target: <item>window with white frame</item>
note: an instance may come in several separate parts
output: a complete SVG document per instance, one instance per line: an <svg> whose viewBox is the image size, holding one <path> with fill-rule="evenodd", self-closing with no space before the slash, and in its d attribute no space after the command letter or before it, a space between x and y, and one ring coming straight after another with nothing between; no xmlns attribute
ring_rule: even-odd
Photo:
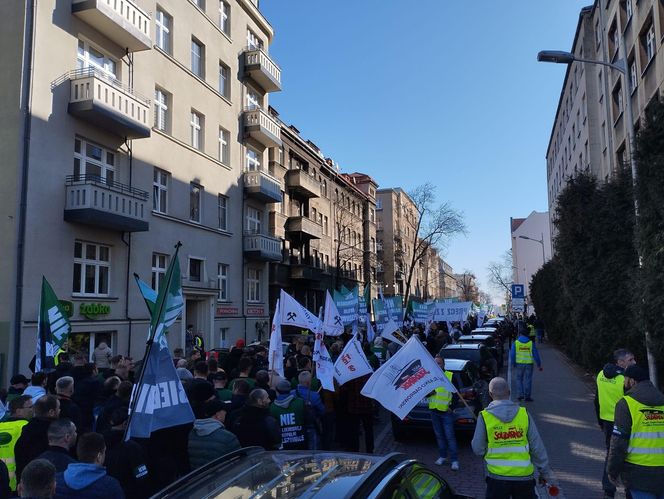
<svg viewBox="0 0 664 499"><path fill-rule="evenodd" d="M155 14L156 36L156 46L167 53L172 54L172 40L171 36L172 22L172 17L163 10L158 7Z"/></svg>
<svg viewBox="0 0 664 499"><path fill-rule="evenodd" d="M262 99L259 93L249 87L245 87L245 107L249 110L253 110L261 107L262 103Z"/></svg>
<svg viewBox="0 0 664 499"><path fill-rule="evenodd" d="M191 44L191 70L194 74L200 78L204 78L204 45L197 40L192 37Z"/></svg>
<svg viewBox="0 0 664 499"><path fill-rule="evenodd" d="M220 162L226 165L230 165L230 132L221 127L219 129L219 134L218 138L219 144L218 158Z"/></svg>
<svg viewBox="0 0 664 499"><path fill-rule="evenodd" d="M167 213L168 207L168 191L170 179L170 173L155 167L153 173L153 210L160 213Z"/></svg>
<svg viewBox="0 0 664 499"><path fill-rule="evenodd" d="M255 150L249 147L246 147L245 162L245 171L259 171L261 164L261 155Z"/></svg>
<svg viewBox="0 0 664 499"><path fill-rule="evenodd" d="M647 27L645 27L640 36L641 48L641 66L645 72L646 67L653 58L655 54L656 47L654 23L651 18Z"/></svg>
<svg viewBox="0 0 664 499"><path fill-rule="evenodd" d="M246 216L246 224L245 229L247 233L254 234L261 234L262 216L262 212L255 208L251 207L247 207Z"/></svg>
<svg viewBox="0 0 664 499"><path fill-rule="evenodd" d="M201 212L202 194L203 188L199 185L192 182L190 185L190 220L196 222L201 223Z"/></svg>
<svg viewBox="0 0 664 499"><path fill-rule="evenodd" d="M204 261L201 259L189 257L189 274L188 276L190 281L199 282L204 281Z"/></svg>
<svg viewBox="0 0 664 499"><path fill-rule="evenodd" d="M633 9L632 0L625 0L625 9L627 21L629 21L632 17L633 13Z"/></svg>
<svg viewBox="0 0 664 499"><path fill-rule="evenodd" d="M75 241L74 254L73 293L77 295L98 296L108 296L110 291L110 247L105 245L80 241Z"/></svg>
<svg viewBox="0 0 664 499"><path fill-rule="evenodd" d="M77 65L77 69L81 69L92 68L98 70L103 74L113 78L113 79L117 79L117 66L115 60L87 42L88 41L78 40Z"/></svg>
<svg viewBox="0 0 664 499"><path fill-rule="evenodd" d="M218 196L218 228L225 231L228 230L228 197L220 194Z"/></svg>
<svg viewBox="0 0 664 499"><path fill-rule="evenodd" d="M637 74L636 61L634 57L628 62L629 68L630 87L631 93L637 88L638 84L638 78Z"/></svg>
<svg viewBox="0 0 664 499"><path fill-rule="evenodd" d="M151 285L153 290L158 291L162 280L165 276L168 263L168 255L159 253L152 253Z"/></svg>
<svg viewBox="0 0 664 499"><path fill-rule="evenodd" d="M193 3L202 10L205 11L205 0L192 0Z"/></svg>
<svg viewBox="0 0 664 499"><path fill-rule="evenodd" d="M261 270L257 269L249 268L247 270L247 293L246 297L248 302L252 303L259 302L261 298L260 287L261 289Z"/></svg>
<svg viewBox="0 0 664 499"><path fill-rule="evenodd" d="M74 174L77 179L84 179L101 181L110 184L114 183L115 178L115 173L116 159L115 152L113 152L79 137L75 137L74 160Z"/></svg>
<svg viewBox="0 0 664 499"><path fill-rule="evenodd" d="M170 128L170 120L169 105L171 96L163 89L155 87L154 110L154 125L156 129L166 132L168 132Z"/></svg>
<svg viewBox="0 0 664 499"><path fill-rule="evenodd" d="M221 31L230 36L230 27L231 17L230 4L223 0L219 0L219 27Z"/></svg>
<svg viewBox="0 0 664 499"><path fill-rule="evenodd" d="M227 98L230 98L230 70L227 65L220 61L219 64L219 79L218 90L221 95Z"/></svg>
<svg viewBox="0 0 664 499"><path fill-rule="evenodd" d="M220 263L218 266L218 277L217 275L219 292L218 293L218 301L229 301L229 265Z"/></svg>
<svg viewBox="0 0 664 499"><path fill-rule="evenodd" d="M262 40L250 29L247 29L247 47L249 50L253 50L262 48L263 44Z"/></svg>
<svg viewBox="0 0 664 499"><path fill-rule="evenodd" d="M193 110L192 109L190 117L190 128L191 134L190 138L191 142L191 146L199 150L203 150L203 133L204 119L203 115Z"/></svg>

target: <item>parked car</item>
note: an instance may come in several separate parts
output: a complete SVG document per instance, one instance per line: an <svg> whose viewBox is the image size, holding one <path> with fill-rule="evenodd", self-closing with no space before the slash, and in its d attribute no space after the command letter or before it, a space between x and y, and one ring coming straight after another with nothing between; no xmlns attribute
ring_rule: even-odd
<svg viewBox="0 0 664 499"><path fill-rule="evenodd" d="M495 357L499 370L503 364L503 354L504 354L502 341L493 334L486 332L482 329L477 329L472 331L470 335L464 335L459 338L458 343L463 344L472 344L476 343L485 345ZM486 328L490 330L494 328Z"/></svg>
<svg viewBox="0 0 664 499"><path fill-rule="evenodd" d="M459 359L470 360L476 365L480 372L481 377L489 381L498 374L498 363L492 354L486 346L481 344L454 344L443 347L438 354L445 359Z"/></svg>
<svg viewBox="0 0 664 499"><path fill-rule="evenodd" d="M435 472L423 464L400 453L393 453L383 456L350 453L305 451L266 451L257 447L248 447L223 456L185 476L153 496L153 498L212 498L245 499L263 497L279 498L286 497L333 499L351 498L356 499L427 498L454 499L473 499L469 496L454 493L449 484Z"/></svg>
<svg viewBox="0 0 664 499"><path fill-rule="evenodd" d="M479 371L473 362L467 360L445 359L445 370L453 372L452 381L460 395L471 408L472 412L455 396L452 402L452 409L455 419L455 431L462 433L470 433L474 432L477 416L482 409L487 406L490 401L488 391L488 383L481 379ZM402 439L409 429L416 428L432 430L431 416L428 407L429 400L427 394L410 412L403 421L393 414L391 418L393 435L396 441Z"/></svg>

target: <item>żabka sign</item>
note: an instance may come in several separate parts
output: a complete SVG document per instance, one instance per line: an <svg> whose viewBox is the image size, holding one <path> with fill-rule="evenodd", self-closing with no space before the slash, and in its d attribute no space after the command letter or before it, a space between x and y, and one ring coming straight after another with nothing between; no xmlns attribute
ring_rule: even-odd
<svg viewBox="0 0 664 499"><path fill-rule="evenodd" d="M79 306L79 313L83 316L89 319L95 319L102 315L106 315L110 313L111 309L110 305L99 303L81 303Z"/></svg>

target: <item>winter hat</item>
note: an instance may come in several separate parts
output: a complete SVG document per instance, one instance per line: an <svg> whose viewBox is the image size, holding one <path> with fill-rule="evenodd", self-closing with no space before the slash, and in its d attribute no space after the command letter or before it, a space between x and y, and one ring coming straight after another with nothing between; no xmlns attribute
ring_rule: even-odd
<svg viewBox="0 0 664 499"><path fill-rule="evenodd" d="M633 379L637 382L645 381L649 380L649 375L647 371L637 365L631 365L625 369L624 373L624 377Z"/></svg>

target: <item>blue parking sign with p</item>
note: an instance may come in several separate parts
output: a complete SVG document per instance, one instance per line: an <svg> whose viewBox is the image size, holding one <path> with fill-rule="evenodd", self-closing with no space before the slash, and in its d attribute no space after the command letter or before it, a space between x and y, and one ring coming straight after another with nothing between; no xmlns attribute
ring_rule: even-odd
<svg viewBox="0 0 664 499"><path fill-rule="evenodd" d="M525 298L525 286L522 284L513 284L512 287L512 298Z"/></svg>

